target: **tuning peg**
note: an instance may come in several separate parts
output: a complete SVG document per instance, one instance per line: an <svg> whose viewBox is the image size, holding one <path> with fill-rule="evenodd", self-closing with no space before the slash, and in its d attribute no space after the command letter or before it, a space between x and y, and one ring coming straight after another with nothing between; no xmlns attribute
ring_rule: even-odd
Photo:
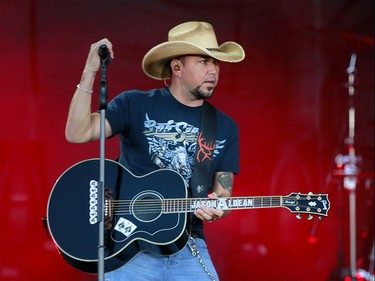
<svg viewBox="0 0 375 281"><path fill-rule="evenodd" d="M308 215L307 220L312 220L313 218L313 216L312 215Z"/></svg>
<svg viewBox="0 0 375 281"><path fill-rule="evenodd" d="M297 214L296 217L297 219L301 220L302 218L301 214Z"/></svg>

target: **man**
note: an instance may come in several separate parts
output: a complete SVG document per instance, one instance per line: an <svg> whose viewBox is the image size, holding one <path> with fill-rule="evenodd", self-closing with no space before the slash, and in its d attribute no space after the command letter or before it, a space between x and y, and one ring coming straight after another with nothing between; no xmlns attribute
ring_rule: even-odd
<svg viewBox="0 0 375 281"><path fill-rule="evenodd" d="M105 132L106 138L119 134L121 150L119 162L136 175L143 175L159 168L165 168L177 170L188 184L193 174L195 157L199 161L211 161L210 170L206 176L211 181L208 187L199 187L191 193L212 199L231 196L234 174L239 173L238 146L238 129L233 120L220 111L215 110L217 131L213 142L208 142L200 130L201 126L201 115L207 99L211 97L218 82L220 69L219 61L238 62L243 60L245 56L242 46L234 42L225 42L219 46L212 25L204 22L185 22L171 29L168 35L168 41L155 46L144 56L142 67L146 75L152 78L166 81L170 78L170 86L146 92L134 91L123 92L112 100L108 105L106 113ZM202 221L211 222L227 215L227 211L218 210L201 205L193 214L191 226L191 237L186 247L171 256L163 256L143 250L119 269L106 273L106 280L218 280L217 274L213 265L206 247ZM111 42L107 38L92 44L81 79L71 103L66 128L66 139L74 143L83 143L100 139L100 117L98 112L91 112L92 89L96 74L100 68L99 46L106 44L113 60L114 54Z"/></svg>

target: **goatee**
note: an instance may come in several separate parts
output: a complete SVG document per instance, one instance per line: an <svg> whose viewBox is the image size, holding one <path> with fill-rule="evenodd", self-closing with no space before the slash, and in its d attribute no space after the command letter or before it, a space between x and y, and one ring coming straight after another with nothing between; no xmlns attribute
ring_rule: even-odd
<svg viewBox="0 0 375 281"><path fill-rule="evenodd" d="M192 93L196 99L207 99L211 98L212 95L214 91L214 87L209 87L206 91L202 90L200 86L199 86L193 90Z"/></svg>

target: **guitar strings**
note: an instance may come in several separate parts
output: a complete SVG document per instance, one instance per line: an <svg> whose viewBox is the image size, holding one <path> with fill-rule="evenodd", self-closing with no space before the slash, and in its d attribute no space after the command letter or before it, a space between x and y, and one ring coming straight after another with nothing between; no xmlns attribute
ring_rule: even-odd
<svg viewBox="0 0 375 281"><path fill-rule="evenodd" d="M130 214L134 212L140 213L154 213L156 212L169 213L185 211L185 212L189 210L189 200L175 200L171 199L162 201L157 199L144 199L136 201L130 200L121 200L111 201L111 207L115 214Z"/></svg>
<svg viewBox="0 0 375 281"><path fill-rule="evenodd" d="M207 199L189 198L184 199L154 199L130 200L109 200L110 204L110 208L115 215L139 213L145 214L158 213L165 213L163 214L171 213L192 212L196 209L192 205L194 201L207 201ZM284 207L282 204L282 197L251 197L254 201L253 205L248 208L259 208L280 207ZM303 209L305 208L316 209L306 204L298 204ZM288 199L297 200L302 201L296 197L288 197ZM231 198L232 199L241 199L241 197ZM216 201L216 199L208 199L212 201ZM241 207L236 208L231 209L241 209Z"/></svg>

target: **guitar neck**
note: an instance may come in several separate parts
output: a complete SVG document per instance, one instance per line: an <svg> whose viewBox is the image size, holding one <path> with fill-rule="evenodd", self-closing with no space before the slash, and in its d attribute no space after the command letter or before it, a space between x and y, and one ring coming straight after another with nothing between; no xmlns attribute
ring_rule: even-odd
<svg viewBox="0 0 375 281"><path fill-rule="evenodd" d="M146 197L141 200L119 201L117 204L115 200L113 205L114 211L120 210L120 212L130 207L131 212L159 212L163 214L167 214L186 213L193 212L202 206L220 210L239 210L250 209L273 208L282 207L288 209L289 211L298 215L302 214L317 215L320 217L327 216L330 205L327 194L321 194L315 195L311 193L307 194L296 193L292 193L287 196L268 196L246 197L223 197L215 199L199 198L174 198L167 199Z"/></svg>
<svg viewBox="0 0 375 281"><path fill-rule="evenodd" d="M288 209L293 213L300 214L302 213L311 215L326 216L330 206L327 194L323 194L315 195L311 193L306 194L292 193L287 196L268 196L246 197L230 197L214 199L201 198L173 199L164 199L161 208L163 213L167 214L170 213L194 212L198 208L203 205L211 208L223 210L237 210L250 209L271 208L282 207Z"/></svg>
<svg viewBox="0 0 375 281"><path fill-rule="evenodd" d="M198 198L176 199L165 199L163 203L163 213L174 213L189 212L193 212L201 206L203 205L212 208L222 210L239 210L244 209L265 208L282 207L283 203L283 196L261 196L259 197L226 197L216 199Z"/></svg>

